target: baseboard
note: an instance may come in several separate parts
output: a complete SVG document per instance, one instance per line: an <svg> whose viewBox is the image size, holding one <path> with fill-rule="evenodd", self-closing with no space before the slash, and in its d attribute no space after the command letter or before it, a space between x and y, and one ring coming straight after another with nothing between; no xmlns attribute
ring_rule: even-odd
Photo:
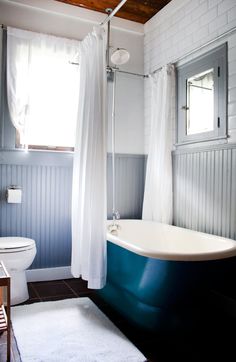
<svg viewBox="0 0 236 362"><path fill-rule="evenodd" d="M26 270L26 277L28 282L45 281L56 280L73 278L72 274L71 273L71 268L70 266L67 266L63 267L48 268L40 269L32 269Z"/></svg>

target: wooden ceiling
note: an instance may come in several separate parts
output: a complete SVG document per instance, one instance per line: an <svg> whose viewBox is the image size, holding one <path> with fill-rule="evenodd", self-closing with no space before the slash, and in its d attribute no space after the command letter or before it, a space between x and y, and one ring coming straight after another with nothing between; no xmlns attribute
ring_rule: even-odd
<svg viewBox="0 0 236 362"><path fill-rule="evenodd" d="M125 19L141 23L143 24L156 14L160 10L172 0L128 0L118 12L115 16ZM114 9L118 4L121 0L55 0L61 2L80 7L100 12L105 13L105 9L109 8Z"/></svg>

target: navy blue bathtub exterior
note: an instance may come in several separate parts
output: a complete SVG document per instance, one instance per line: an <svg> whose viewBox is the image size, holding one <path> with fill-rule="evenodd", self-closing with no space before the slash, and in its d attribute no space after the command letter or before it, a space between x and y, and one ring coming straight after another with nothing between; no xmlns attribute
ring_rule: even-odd
<svg viewBox="0 0 236 362"><path fill-rule="evenodd" d="M106 286L97 293L115 309L132 323L142 328L154 331L164 328L174 328L178 321L179 316L178 311L193 304L204 295L206 291L222 284L231 272L230 271L231 266L235 263L232 258L223 260L203 261L188 262L184 261L172 261L155 259L141 256L108 241L107 245L108 261L107 282Z"/></svg>

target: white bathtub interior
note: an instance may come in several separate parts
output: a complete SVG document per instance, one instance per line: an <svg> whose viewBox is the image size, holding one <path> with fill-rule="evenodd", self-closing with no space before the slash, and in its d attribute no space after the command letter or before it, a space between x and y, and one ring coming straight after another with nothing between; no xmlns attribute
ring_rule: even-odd
<svg viewBox="0 0 236 362"><path fill-rule="evenodd" d="M108 240L114 243L138 254L148 257L160 259L171 260L195 261L221 259L236 255L236 241L234 240L209 234L169 225L150 221L140 220L119 220L118 223L120 227L118 231L114 234L108 232L107 237ZM111 224L110 220L107 225Z"/></svg>

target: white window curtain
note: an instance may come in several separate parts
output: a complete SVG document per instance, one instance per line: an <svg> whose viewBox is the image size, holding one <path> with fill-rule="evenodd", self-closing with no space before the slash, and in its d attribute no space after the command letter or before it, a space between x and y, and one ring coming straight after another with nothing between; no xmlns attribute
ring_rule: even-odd
<svg viewBox="0 0 236 362"><path fill-rule="evenodd" d="M107 126L106 115L106 72L105 49L105 39L102 28L96 29L83 40L80 47L80 91L75 151L74 155L73 178L72 205L72 265L71 269L74 277L81 277L88 281L88 288L100 289L105 285L106 277L106 221L107 217L106 184L106 163L107 153L106 146L107 142L106 131Z"/></svg>
<svg viewBox="0 0 236 362"><path fill-rule="evenodd" d="M68 144L68 140L74 139L74 131L75 127L68 127L66 134L61 129L65 123L72 122L76 123L76 119L78 103L78 76L79 72L78 67L71 65L70 61L74 60L79 49L79 41L8 27L7 30L7 89L8 103L11 120L16 129L19 131L24 144L28 144L29 132L31 144L36 144L40 133L43 140L46 145L51 145L51 138L48 136L55 132L62 137L57 137L57 142L62 142L56 146L63 146Z"/></svg>
<svg viewBox="0 0 236 362"><path fill-rule="evenodd" d="M172 179L172 156L171 158L173 128L175 123L175 97L176 93L175 86L175 70L173 65L167 65L150 78L151 85L151 123L149 145L149 150L147 164L145 187L142 218L145 220L150 220L168 224L172 224L173 218L173 202Z"/></svg>

